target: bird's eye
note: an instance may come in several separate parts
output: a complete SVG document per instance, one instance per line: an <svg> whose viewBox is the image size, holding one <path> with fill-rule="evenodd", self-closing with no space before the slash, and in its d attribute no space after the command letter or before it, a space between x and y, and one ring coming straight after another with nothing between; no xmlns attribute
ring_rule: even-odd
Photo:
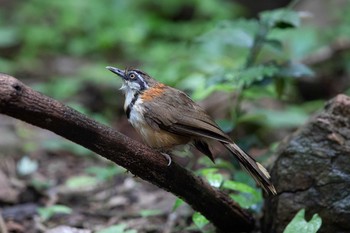
<svg viewBox="0 0 350 233"><path fill-rule="evenodd" d="M135 79L136 75L132 73L132 74L129 75L130 80L131 79Z"/></svg>

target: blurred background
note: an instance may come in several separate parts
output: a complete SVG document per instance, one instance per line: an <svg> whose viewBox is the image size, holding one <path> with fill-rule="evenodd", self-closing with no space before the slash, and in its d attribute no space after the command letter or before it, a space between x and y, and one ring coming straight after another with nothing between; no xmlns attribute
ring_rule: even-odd
<svg viewBox="0 0 350 233"><path fill-rule="evenodd" d="M254 1L212 0L124 1L120 0L88 1L0 0L0 72L14 76L34 89L62 102L98 121L113 127L132 138L141 140L128 123L122 108L125 99L119 91L121 80L104 68L108 65L120 68L133 67L141 69L160 81L185 91L208 110L225 132L231 135L237 143L254 157L268 165L273 161L273 152L281 140L300 126L329 99L340 93L350 94L350 5L348 0L290 1L286 0ZM183 205L176 211L172 211L174 204L179 207L181 202L171 195L143 182L98 156L53 134L0 114L0 207L5 224L10 232L44 232L63 223L68 226L94 230L100 230L113 226L125 232L165 232L204 231L197 225L202 216L193 213L190 208ZM254 183L221 148L215 146L218 161L215 166L206 157L197 155L189 156L189 150L176 152L175 160L209 180L212 185L227 189L231 196L244 207L258 214L261 209L262 199L260 190L255 187ZM238 189L237 183L247 185ZM168 223L164 229L159 224Z"/></svg>

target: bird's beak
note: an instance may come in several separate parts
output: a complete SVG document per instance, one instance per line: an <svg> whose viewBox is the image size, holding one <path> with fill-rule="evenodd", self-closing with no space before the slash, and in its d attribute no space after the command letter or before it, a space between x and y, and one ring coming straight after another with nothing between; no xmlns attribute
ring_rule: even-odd
<svg viewBox="0 0 350 233"><path fill-rule="evenodd" d="M123 78L124 81L125 77L125 71L114 67L109 66L105 67L112 72L116 74L122 78Z"/></svg>

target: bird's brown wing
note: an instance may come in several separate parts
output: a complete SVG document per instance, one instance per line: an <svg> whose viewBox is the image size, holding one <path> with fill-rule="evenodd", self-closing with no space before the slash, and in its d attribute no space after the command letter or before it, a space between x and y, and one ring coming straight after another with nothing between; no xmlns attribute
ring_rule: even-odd
<svg viewBox="0 0 350 233"><path fill-rule="evenodd" d="M201 107L194 102L184 93L169 87L165 91L161 98L157 97L151 101L145 101L143 106L145 107L144 116L147 123L155 130L164 130L176 134L191 137L198 137L199 140L197 148L204 152L209 150L205 141L201 140L201 137L220 141L240 162L243 167L248 171L260 186L270 193L276 194L276 190L270 180L270 176L265 168L242 150L226 135L222 131L212 119L204 111ZM211 153L208 156L213 160ZM204 142L204 146L200 144Z"/></svg>
<svg viewBox="0 0 350 233"><path fill-rule="evenodd" d="M223 142L230 143L232 142L230 138L222 132L217 125L211 118L199 105L194 102L184 93L170 87L165 90L163 97L157 97L151 101L145 101L143 105L145 109L144 113L144 117L146 121L153 129L157 130L161 129L175 134L193 137L202 137L209 138Z"/></svg>

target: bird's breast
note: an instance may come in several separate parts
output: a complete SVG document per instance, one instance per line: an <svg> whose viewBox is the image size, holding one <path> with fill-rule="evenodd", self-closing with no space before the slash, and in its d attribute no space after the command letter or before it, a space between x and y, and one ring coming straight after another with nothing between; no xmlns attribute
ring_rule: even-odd
<svg viewBox="0 0 350 233"><path fill-rule="evenodd" d="M135 101L135 103L130 108L129 113L128 120L132 125L135 129L137 129L143 127L147 124L143 116L145 111L143 107L142 106L142 101L143 100L139 99ZM127 109L126 110L127 112Z"/></svg>

